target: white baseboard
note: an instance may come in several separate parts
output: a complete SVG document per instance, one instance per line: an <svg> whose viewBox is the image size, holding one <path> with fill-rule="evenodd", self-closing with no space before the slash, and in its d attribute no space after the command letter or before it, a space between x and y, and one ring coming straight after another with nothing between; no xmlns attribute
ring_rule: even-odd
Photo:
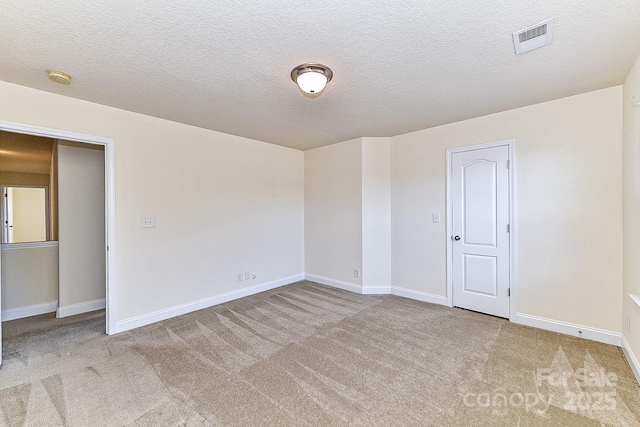
<svg viewBox="0 0 640 427"><path fill-rule="evenodd" d="M314 282L333 287L349 291L360 294L363 294L363 288L361 285L328 278L311 274L305 274L304 276L305 280L313 281Z"/></svg>
<svg viewBox="0 0 640 427"><path fill-rule="evenodd" d="M311 274L305 274L305 279L318 283L337 288L365 295L394 295L425 302L441 305L448 305L446 297L409 289L392 286L362 286L351 283L328 278Z"/></svg>
<svg viewBox="0 0 640 427"><path fill-rule="evenodd" d="M58 301L51 301L49 302L2 310L0 315L2 322L9 321L32 316L55 312L58 307Z"/></svg>
<svg viewBox="0 0 640 427"><path fill-rule="evenodd" d="M253 286L248 287L192 302L179 305L147 314L116 322L116 330L112 333L119 333L188 313L248 296L283 286L289 284L304 280L304 275L300 274L285 278Z"/></svg>
<svg viewBox="0 0 640 427"><path fill-rule="evenodd" d="M104 298L96 300L80 303L64 306L58 307L56 317L61 318L89 312L104 309L106 306L106 302Z"/></svg>
<svg viewBox="0 0 640 427"><path fill-rule="evenodd" d="M362 286L361 293L364 295L386 295L391 294L391 286Z"/></svg>
<svg viewBox="0 0 640 427"><path fill-rule="evenodd" d="M635 377L640 385L640 363L633 352L623 333L622 338L622 349L625 356L630 366Z"/></svg>
<svg viewBox="0 0 640 427"><path fill-rule="evenodd" d="M564 322L546 318L539 317L521 313L516 313L515 323L547 330L572 336L579 337L603 343L614 345L620 347L622 343L620 333Z"/></svg>
<svg viewBox="0 0 640 427"><path fill-rule="evenodd" d="M428 293L394 286L395 287L391 287L391 294L394 295L429 303L448 306L448 304L446 296L441 296Z"/></svg>

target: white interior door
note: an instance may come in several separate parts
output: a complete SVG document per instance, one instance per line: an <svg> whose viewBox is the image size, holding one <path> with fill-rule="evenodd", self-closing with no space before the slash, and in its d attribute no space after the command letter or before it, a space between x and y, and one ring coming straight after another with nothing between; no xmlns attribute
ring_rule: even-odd
<svg viewBox="0 0 640 427"><path fill-rule="evenodd" d="M453 305L501 317L509 318L510 258L509 220L510 216L509 177L509 147L505 145L488 148L478 149L453 153L451 157L452 234L452 269Z"/></svg>

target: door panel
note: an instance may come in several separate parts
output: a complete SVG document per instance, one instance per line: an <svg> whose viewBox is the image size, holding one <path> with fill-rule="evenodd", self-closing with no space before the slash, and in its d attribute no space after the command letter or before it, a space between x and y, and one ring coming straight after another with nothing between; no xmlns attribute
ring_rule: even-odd
<svg viewBox="0 0 640 427"><path fill-rule="evenodd" d="M467 292L496 297L498 293L497 290L498 285L497 278L497 261L496 257L472 255L468 254L464 254L464 264L463 281L464 291Z"/></svg>
<svg viewBox="0 0 640 427"><path fill-rule="evenodd" d="M463 178L462 195L464 210L463 220L465 244L489 246L496 247L496 212L495 208L496 202L495 186L493 184L496 180L496 172L497 162L492 162L481 160L463 166Z"/></svg>
<svg viewBox="0 0 640 427"><path fill-rule="evenodd" d="M509 176L507 163L509 159L508 145L489 148L472 150L454 153L451 157L452 183L452 216L453 220L452 261L453 305L505 318L509 318L509 283L510 271L508 226L510 205L509 194Z"/></svg>

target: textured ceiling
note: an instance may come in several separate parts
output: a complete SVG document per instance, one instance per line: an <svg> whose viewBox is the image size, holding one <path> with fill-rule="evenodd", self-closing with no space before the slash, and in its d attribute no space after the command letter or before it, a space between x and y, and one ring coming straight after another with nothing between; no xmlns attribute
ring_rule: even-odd
<svg viewBox="0 0 640 427"><path fill-rule="evenodd" d="M639 0L532 0L528 1L334 0L317 1L241 0L137 0L66 1L3 0L0 10L0 80L276 144L306 149L364 136L390 136L620 84L640 53L637 30L640 19ZM320 98L306 98L288 77L292 68L303 62L321 62L331 67L335 75ZM554 17L554 43L516 57L510 33ZM48 67L64 70L74 76L71 86L56 85L45 78Z"/></svg>

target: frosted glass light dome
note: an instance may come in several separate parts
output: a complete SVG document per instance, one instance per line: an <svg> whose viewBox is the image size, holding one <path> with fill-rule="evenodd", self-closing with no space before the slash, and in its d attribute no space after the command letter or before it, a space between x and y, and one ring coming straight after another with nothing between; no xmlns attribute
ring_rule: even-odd
<svg viewBox="0 0 640 427"><path fill-rule="evenodd" d="M319 95L324 89L328 82L330 82L333 76L333 72L327 66L317 63L304 63L294 68L291 72L291 78L299 87L304 93L311 95Z"/></svg>
<svg viewBox="0 0 640 427"><path fill-rule="evenodd" d="M302 91L311 94L319 93L325 88L327 81L325 75L318 72L313 71L309 71L298 76L296 82Z"/></svg>

